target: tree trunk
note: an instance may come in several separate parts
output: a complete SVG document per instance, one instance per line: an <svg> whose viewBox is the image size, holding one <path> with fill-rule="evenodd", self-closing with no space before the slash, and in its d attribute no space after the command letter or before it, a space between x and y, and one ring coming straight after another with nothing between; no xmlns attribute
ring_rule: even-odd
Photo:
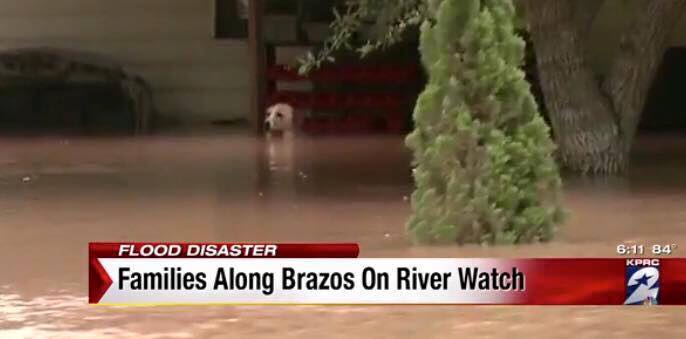
<svg viewBox="0 0 686 339"><path fill-rule="evenodd" d="M537 56L541 85L563 165L571 170L601 174L614 174L624 171L627 167L629 151L639 122L645 99L669 42L670 33L686 7L686 0L660 0L642 1L629 29L622 37L619 53L604 84L598 84L585 56L586 40L584 34L588 32L589 21L593 16L587 13L580 18L573 0L524 0L531 36Z"/></svg>
<svg viewBox="0 0 686 339"><path fill-rule="evenodd" d="M620 42L620 49L603 86L604 91L610 99L614 110L621 113L620 125L624 138L624 143L629 149L635 136L647 95L662 61L665 51L669 47L673 29L681 18L686 8L686 0L654 0L652 1L641 1L635 17L629 28L623 35Z"/></svg>
<svg viewBox="0 0 686 339"><path fill-rule="evenodd" d="M583 39L574 21L572 4L568 1L552 0L541 1L529 0L525 2L531 36L536 53L540 80L561 160L564 166L572 170L583 172L614 173L623 170L626 166L626 156L623 151L617 117L613 113L609 102L602 94L585 57Z"/></svg>
<svg viewBox="0 0 686 339"><path fill-rule="evenodd" d="M579 29L580 35L584 42L588 41L590 33L598 13L605 2L602 0L575 0L573 5L575 24Z"/></svg>

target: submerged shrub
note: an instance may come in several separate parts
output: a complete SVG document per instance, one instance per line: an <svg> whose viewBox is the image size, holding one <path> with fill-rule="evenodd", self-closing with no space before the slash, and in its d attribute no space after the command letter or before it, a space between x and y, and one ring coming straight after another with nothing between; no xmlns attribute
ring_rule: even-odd
<svg viewBox="0 0 686 339"><path fill-rule="evenodd" d="M546 241L553 237L555 226L563 219L560 204L561 180L553 156L554 147L548 127L541 116L522 69L525 47L524 41L515 33L515 11L511 0L442 0L429 7L430 14L421 27L420 49L423 63L429 75L429 82L417 102L414 113L415 129L407 138L407 144L414 152L414 175L416 189L412 197L413 214L408 223L409 231L416 242L447 242L501 244Z"/></svg>

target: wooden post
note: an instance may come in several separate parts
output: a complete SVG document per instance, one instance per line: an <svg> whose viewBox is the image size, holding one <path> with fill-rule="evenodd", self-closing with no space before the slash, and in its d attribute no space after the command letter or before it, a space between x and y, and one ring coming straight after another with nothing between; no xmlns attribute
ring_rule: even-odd
<svg viewBox="0 0 686 339"><path fill-rule="evenodd" d="M250 63L250 106L249 121L251 126L255 132L259 133L263 131L264 114L266 107L266 48L263 33L264 0L249 0L248 15L248 44Z"/></svg>

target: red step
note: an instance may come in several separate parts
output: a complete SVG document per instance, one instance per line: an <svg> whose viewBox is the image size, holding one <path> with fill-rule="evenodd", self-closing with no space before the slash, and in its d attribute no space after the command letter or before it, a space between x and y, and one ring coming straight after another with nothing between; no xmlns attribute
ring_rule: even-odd
<svg viewBox="0 0 686 339"><path fill-rule="evenodd" d="M274 65L267 68L267 75L268 79L276 81L298 81L307 80L323 82L345 82L368 83L400 83L412 81L417 77L418 69L416 65L340 65L326 66L314 71L306 76L301 76L296 68L290 68L284 65Z"/></svg>
<svg viewBox="0 0 686 339"><path fill-rule="evenodd" d="M297 108L310 108L328 110L355 109L373 109L396 110L400 109L404 98L402 95L392 94L347 94L325 93L315 93L292 91L280 91L272 94L269 99L269 104L282 103L287 103Z"/></svg>

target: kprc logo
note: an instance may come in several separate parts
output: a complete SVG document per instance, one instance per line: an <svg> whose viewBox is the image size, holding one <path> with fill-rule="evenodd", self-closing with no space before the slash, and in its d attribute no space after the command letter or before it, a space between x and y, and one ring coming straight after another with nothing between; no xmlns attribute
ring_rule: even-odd
<svg viewBox="0 0 686 339"><path fill-rule="evenodd" d="M659 259L626 259L626 281L625 279L626 294L625 305L654 305L658 304L659 281L660 273L659 269L660 263Z"/></svg>

